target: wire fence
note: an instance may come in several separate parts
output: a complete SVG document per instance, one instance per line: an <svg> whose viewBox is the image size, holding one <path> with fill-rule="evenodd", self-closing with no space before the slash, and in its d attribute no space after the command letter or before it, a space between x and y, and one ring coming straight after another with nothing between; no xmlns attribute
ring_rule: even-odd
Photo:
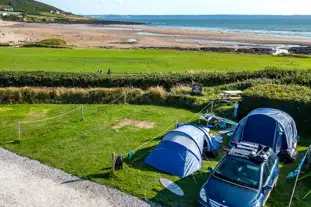
<svg viewBox="0 0 311 207"><path fill-rule="evenodd" d="M59 115L43 119L38 120L34 120L22 121L16 123L18 138L19 143L21 140L22 130L21 132L22 124L30 124L46 122L49 121L59 119L67 115L72 114L77 111L81 112L80 113L80 120L83 121L84 119L84 109L85 108L83 105L81 106ZM126 97L126 93L125 93L120 96L107 104L106 104L102 106L88 106L88 108L93 108L97 109L107 107L105 106L113 104L116 102L120 100L121 98Z"/></svg>

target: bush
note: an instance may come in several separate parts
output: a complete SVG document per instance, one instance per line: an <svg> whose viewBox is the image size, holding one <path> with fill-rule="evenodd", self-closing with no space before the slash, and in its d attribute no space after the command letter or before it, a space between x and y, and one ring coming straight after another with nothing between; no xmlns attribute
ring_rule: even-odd
<svg viewBox="0 0 311 207"><path fill-rule="evenodd" d="M263 78L261 79L251 79L243 81L241 81L224 85L218 86L217 89L222 90L245 90L254 86L264 84L280 84L282 81L278 79L273 79Z"/></svg>
<svg viewBox="0 0 311 207"><path fill-rule="evenodd" d="M62 46L67 45L66 41L62 40L63 39L52 38L50 39L48 39L42 40L38 42L39 44L58 46Z"/></svg>
<svg viewBox="0 0 311 207"><path fill-rule="evenodd" d="M68 48L67 43L63 40L55 38L51 38L53 39L48 39L42 40L38 42L24 44L23 47L36 47L53 48Z"/></svg>
<svg viewBox="0 0 311 207"><path fill-rule="evenodd" d="M11 45L8 43L0 43L0 47L9 47Z"/></svg>
<svg viewBox="0 0 311 207"><path fill-rule="evenodd" d="M193 82L202 84L205 86L215 86L257 78L279 79L283 77L291 77L296 75L297 71L287 71L270 69L270 70L257 71L253 72L241 72L219 73L215 72L201 73L152 73L130 74L114 74L110 75L94 73L86 73L82 72L78 73L60 72L36 72L0 71L0 87L15 87L30 86L53 87L77 87L81 88L94 87L133 87L146 89L150 87L162 86L167 90L175 86L182 85L191 85ZM309 70L304 72L305 73L311 74Z"/></svg>
<svg viewBox="0 0 311 207"><path fill-rule="evenodd" d="M310 125L311 117L311 89L307 87L295 85L283 85L268 84L264 85L259 85L246 90L244 92L242 96L242 101L240 105L239 114L239 118L246 116L249 112L257 108L266 107L279 109L286 112L292 116L296 122L298 127L299 132L306 133L310 133L311 131Z"/></svg>
<svg viewBox="0 0 311 207"><path fill-rule="evenodd" d="M195 97L183 95L177 95L166 92L160 87L150 89L146 91L135 88L93 88L89 89L77 88L43 88L23 87L21 88L0 88L0 104L22 104L26 103L31 104L106 104L115 101L114 103L118 103L143 104L162 105L173 106L190 109L200 109L213 99L206 97ZM119 98L122 94L126 94L123 98Z"/></svg>

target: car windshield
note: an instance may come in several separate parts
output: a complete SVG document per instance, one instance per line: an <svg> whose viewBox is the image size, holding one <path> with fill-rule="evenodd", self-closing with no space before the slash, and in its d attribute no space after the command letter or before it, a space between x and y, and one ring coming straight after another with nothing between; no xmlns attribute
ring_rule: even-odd
<svg viewBox="0 0 311 207"><path fill-rule="evenodd" d="M260 177L260 169L261 171L260 165L257 165L253 163L248 160L242 158L231 156L227 156L220 165L217 169L214 174L215 176L220 178L240 185L245 186L252 188L258 189Z"/></svg>

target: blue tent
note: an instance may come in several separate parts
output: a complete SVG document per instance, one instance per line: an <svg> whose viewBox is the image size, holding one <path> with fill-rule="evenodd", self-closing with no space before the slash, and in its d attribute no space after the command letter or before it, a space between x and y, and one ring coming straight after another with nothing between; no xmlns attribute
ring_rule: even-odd
<svg viewBox="0 0 311 207"><path fill-rule="evenodd" d="M262 144L270 147L274 149L277 154L283 151L295 151L298 140L296 125L294 121L291 116L284 112L276 109L264 108L260 108L251 112L244 118L240 121L238 126L233 136L232 135L232 140L237 142L242 141L252 142Z"/></svg>
<svg viewBox="0 0 311 207"><path fill-rule="evenodd" d="M163 138L161 142L149 155L145 160L145 163L161 171L184 178L202 168L202 156L204 144L205 142L208 151L212 151L214 148L211 137L209 136L208 132L205 128L198 126L185 124L174 130L167 133Z"/></svg>

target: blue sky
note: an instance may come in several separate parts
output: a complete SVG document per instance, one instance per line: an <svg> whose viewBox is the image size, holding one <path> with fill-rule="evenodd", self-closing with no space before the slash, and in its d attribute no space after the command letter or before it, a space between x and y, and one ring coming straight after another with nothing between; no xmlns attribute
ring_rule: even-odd
<svg viewBox="0 0 311 207"><path fill-rule="evenodd" d="M307 14L311 15L311 0L39 0L39 1L56 6L66 11L69 11L78 14L152 14L156 15L171 14L280 14L284 15L303 14Z"/></svg>

